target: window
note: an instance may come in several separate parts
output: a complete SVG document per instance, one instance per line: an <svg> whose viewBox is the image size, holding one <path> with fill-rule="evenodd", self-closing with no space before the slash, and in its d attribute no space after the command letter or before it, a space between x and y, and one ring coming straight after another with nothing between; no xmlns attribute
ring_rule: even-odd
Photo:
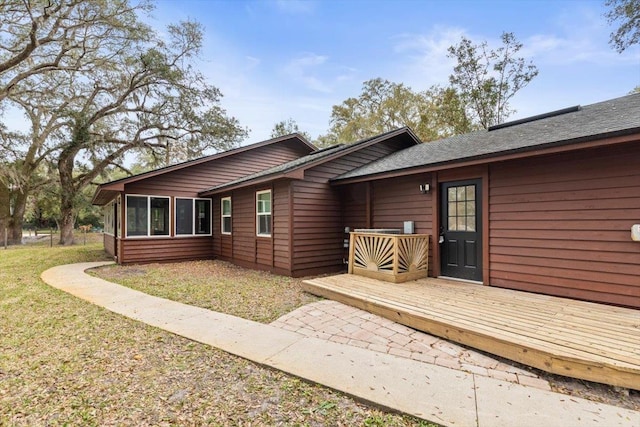
<svg viewBox="0 0 640 427"><path fill-rule="evenodd" d="M114 209L115 203L110 201L104 208L104 233L110 235L114 235L115 228L114 223Z"/></svg>
<svg viewBox="0 0 640 427"><path fill-rule="evenodd" d="M169 236L169 219L170 201L169 197L153 196L134 196L126 195L126 209L127 215L126 236Z"/></svg>
<svg viewBox="0 0 640 427"><path fill-rule="evenodd" d="M467 186L448 187L448 231L476 231L476 201L475 199L476 185L465 185Z"/></svg>
<svg viewBox="0 0 640 427"><path fill-rule="evenodd" d="M226 197L221 199L221 234L231 234L232 230L231 207L231 197Z"/></svg>
<svg viewBox="0 0 640 427"><path fill-rule="evenodd" d="M257 226L257 235L260 236L271 237L271 193L270 189L265 191L260 191L256 193L256 208L257 216L256 220Z"/></svg>
<svg viewBox="0 0 640 427"><path fill-rule="evenodd" d="M194 234L201 235L211 235L211 200L205 199L194 199L195 206L196 218L195 230Z"/></svg>
<svg viewBox="0 0 640 427"><path fill-rule="evenodd" d="M211 235L211 200L207 199L176 198L176 206L175 219L176 217L175 232L176 235Z"/></svg>

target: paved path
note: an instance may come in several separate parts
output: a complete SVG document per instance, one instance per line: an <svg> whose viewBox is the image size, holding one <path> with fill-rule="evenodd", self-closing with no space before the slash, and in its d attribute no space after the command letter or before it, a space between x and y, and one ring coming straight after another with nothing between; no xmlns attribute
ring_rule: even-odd
<svg viewBox="0 0 640 427"><path fill-rule="evenodd" d="M518 368L491 357L448 341L410 328L374 314L332 300L323 300L306 305L283 316L270 324L308 336L349 345L467 372L477 375L498 379L551 391L549 382L539 377L533 372Z"/></svg>
<svg viewBox="0 0 640 427"><path fill-rule="evenodd" d="M162 329L329 387L370 402L448 426L610 426L640 426L640 412L598 403L471 372L467 372L371 349L310 336L276 326L262 324L232 316L152 296L84 274L85 269L107 264L103 262L74 264L55 267L44 272L41 278L50 285L112 311Z"/></svg>

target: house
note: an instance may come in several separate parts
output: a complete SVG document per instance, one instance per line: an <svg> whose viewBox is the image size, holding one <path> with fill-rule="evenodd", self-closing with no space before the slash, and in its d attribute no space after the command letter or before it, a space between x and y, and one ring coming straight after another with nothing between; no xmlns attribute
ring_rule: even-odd
<svg viewBox="0 0 640 427"><path fill-rule="evenodd" d="M640 242L632 239L631 226L640 223L640 93L582 107L574 107L500 125L489 129L411 147L343 174L330 181L351 200L345 205L351 227L399 228L404 220L414 221L418 232L432 235L430 275L457 278L493 286L640 308Z"/></svg>
<svg viewBox="0 0 640 427"><path fill-rule="evenodd" d="M105 212L104 243L105 251L121 264L152 262L162 262L212 258L212 210L211 199L199 197L198 191L209 187L304 156L317 149L298 134L294 134L253 144L103 184L97 187L92 203L104 207Z"/></svg>
<svg viewBox="0 0 640 427"><path fill-rule="evenodd" d="M212 197L214 206L221 206L214 213L213 256L250 268L264 269L296 277L338 271L344 268L347 255L344 245L346 216L349 211L343 206L341 190L331 185L330 180L353 169L370 163L400 150L420 144L420 140L406 127L347 145L340 145L313 152L304 157L201 191L199 197Z"/></svg>
<svg viewBox="0 0 640 427"><path fill-rule="evenodd" d="M298 276L342 270L347 253L344 247L345 228L403 228L404 221L412 221L415 233L431 235L429 273L494 286L640 308L640 243L632 240L631 226L640 222L640 93L582 107L578 106L504 124L492 128L424 144L407 127L352 144L317 150L295 135L275 142L267 141L230 152L101 185L93 202L108 206L106 229L113 231L105 237L105 249L123 263L218 257L245 266ZM287 144L287 158L270 154ZM248 162L268 156L270 164ZM214 176L195 171L218 171ZM181 220L186 213L191 222Z"/></svg>

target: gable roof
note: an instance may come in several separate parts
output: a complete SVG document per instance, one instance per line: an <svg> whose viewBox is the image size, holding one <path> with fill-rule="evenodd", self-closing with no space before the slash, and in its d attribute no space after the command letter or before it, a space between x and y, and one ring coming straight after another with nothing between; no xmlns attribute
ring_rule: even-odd
<svg viewBox="0 0 640 427"><path fill-rule="evenodd" d="M249 185L257 184L279 178L294 178L303 179L304 170L364 148L398 136L405 136L415 144L421 143L418 137L408 127L404 127L390 131L346 145L338 145L319 150L308 155L256 173L248 175L230 182L212 187L199 193L200 196L205 196Z"/></svg>
<svg viewBox="0 0 640 427"><path fill-rule="evenodd" d="M428 167L436 167L475 160L488 159L509 154L531 151L640 132L640 93L626 96L585 106L568 108L496 126L487 130L483 130L422 144L402 150L336 177L332 181L336 183L364 179L369 176L389 174L393 172Z"/></svg>
<svg viewBox="0 0 640 427"><path fill-rule="evenodd" d="M124 191L124 185L145 179L179 170L234 155L258 148L290 140L296 142L311 152L315 151L318 149L298 133L291 134L235 148L196 159L156 169L135 175L104 183L99 185L94 194L92 201L93 204L104 204L111 200L117 192Z"/></svg>

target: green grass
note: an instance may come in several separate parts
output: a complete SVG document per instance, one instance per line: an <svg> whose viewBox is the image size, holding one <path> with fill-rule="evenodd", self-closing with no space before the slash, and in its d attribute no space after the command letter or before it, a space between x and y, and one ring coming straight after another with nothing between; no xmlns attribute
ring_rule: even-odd
<svg viewBox="0 0 640 427"><path fill-rule="evenodd" d="M388 426L433 425L408 416L392 414L361 404L344 395L261 366L115 314L47 286L39 278L41 272L57 264L105 260L101 243L50 248L41 241L37 244L0 250L0 426L129 425L210 425L214 426L259 425L384 425ZM268 310L259 315L268 318L277 314Z"/></svg>

